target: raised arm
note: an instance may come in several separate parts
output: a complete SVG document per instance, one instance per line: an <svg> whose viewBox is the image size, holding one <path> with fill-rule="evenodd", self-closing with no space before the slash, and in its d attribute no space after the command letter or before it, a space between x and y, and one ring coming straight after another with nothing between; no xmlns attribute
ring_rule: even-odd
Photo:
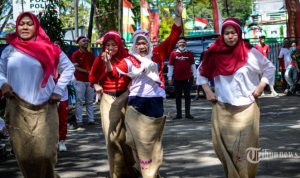
<svg viewBox="0 0 300 178"><path fill-rule="evenodd" d="M175 12L176 16L174 20L174 24L172 27L171 33L170 34L167 39L154 49L154 53L159 53L161 61L162 60L164 60L168 58L170 54L176 46L176 44L182 32L182 22L181 18L183 7L183 5L181 1L177 1L176 8Z"/></svg>
<svg viewBox="0 0 300 178"><path fill-rule="evenodd" d="M175 12L175 16L176 15L174 20L174 24L178 26L182 26L182 18L183 4L181 0L177 0Z"/></svg>

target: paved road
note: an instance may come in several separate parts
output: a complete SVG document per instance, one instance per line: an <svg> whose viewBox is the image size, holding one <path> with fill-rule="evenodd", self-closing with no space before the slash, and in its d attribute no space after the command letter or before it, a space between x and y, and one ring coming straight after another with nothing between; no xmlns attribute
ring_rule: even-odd
<svg viewBox="0 0 300 178"><path fill-rule="evenodd" d="M203 99L192 102L192 113L196 118L193 120L180 120L176 121L168 120L165 127L164 134L164 162L161 168L161 175L166 178L220 178L225 177L221 164L214 153L211 141L210 118L211 108L210 103ZM261 112L260 139L261 149L267 149L269 153L278 152L290 153L291 158L278 158L261 160L257 174L257 178L300 178L300 96L289 97L283 96L278 98L266 97L260 98ZM76 177L85 178L94 177L103 178L108 175L108 167L106 159L106 152L104 140L100 125L92 126L86 125L81 129L73 130L69 130L67 144L68 148L68 152L60 153L56 169L63 178L72 178ZM21 177L15 160L12 158L8 160L0 163L0 177L7 178L12 177ZM172 117L175 113L175 103L174 99L167 99L165 102L165 111Z"/></svg>

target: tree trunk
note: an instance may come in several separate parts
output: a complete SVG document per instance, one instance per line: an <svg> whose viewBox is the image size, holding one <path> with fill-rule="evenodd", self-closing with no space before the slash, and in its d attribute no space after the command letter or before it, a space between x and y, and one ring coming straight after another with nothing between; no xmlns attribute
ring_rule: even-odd
<svg viewBox="0 0 300 178"><path fill-rule="evenodd" d="M118 21L118 28L119 32L121 35L122 37L123 35L123 0L119 0L118 7L118 13L119 11L118 18L119 16Z"/></svg>
<svg viewBox="0 0 300 178"><path fill-rule="evenodd" d="M96 30L98 31L99 35L100 38L102 36L101 25L100 20L101 22L100 18L100 14L99 11L100 7L100 3L96 1L97 2L94 2L95 13L94 18L95 16L95 22Z"/></svg>
<svg viewBox="0 0 300 178"><path fill-rule="evenodd" d="M227 17L229 17L229 9L228 0L225 0L225 6Z"/></svg>
<svg viewBox="0 0 300 178"><path fill-rule="evenodd" d="M9 12L4 21L0 29L1 33L2 32L7 23L9 19L12 14L13 10L13 8L11 7Z"/></svg>
<svg viewBox="0 0 300 178"><path fill-rule="evenodd" d="M79 37L78 36L78 0L74 0L74 7L75 21L75 38Z"/></svg>
<svg viewBox="0 0 300 178"><path fill-rule="evenodd" d="M92 39L92 35L93 25L94 11L94 4L96 0L92 0L91 3L91 7L89 21L88 32L87 37L90 39Z"/></svg>

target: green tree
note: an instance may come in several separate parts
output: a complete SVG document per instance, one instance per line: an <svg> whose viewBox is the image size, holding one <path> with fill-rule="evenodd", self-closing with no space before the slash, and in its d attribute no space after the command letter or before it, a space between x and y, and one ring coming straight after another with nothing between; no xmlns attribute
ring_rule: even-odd
<svg viewBox="0 0 300 178"><path fill-rule="evenodd" d="M64 40L64 35L63 24L59 17L58 16L57 8L58 6L58 2L55 0L51 0L48 5L47 5L45 10L44 13L41 13L38 15L40 20L41 26L45 31L49 37L52 42L56 41L60 42L61 45L62 43L62 47L64 47L63 38Z"/></svg>
<svg viewBox="0 0 300 178"><path fill-rule="evenodd" d="M4 13L3 12L8 8L11 7L11 0L1 0L0 3L0 15ZM1 20L3 18L1 15Z"/></svg>
<svg viewBox="0 0 300 178"><path fill-rule="evenodd" d="M11 18L13 14L13 8L11 4L11 0L2 0L0 3L0 21L4 20L3 21L3 22L1 26L0 27L0 32L2 32L7 23L10 17Z"/></svg>
<svg viewBox="0 0 300 178"><path fill-rule="evenodd" d="M252 12L252 8L253 0L230 0L222 1L224 0L219 0L218 3L219 4L223 19L230 17L234 17L239 19L243 26L246 22L246 21Z"/></svg>
<svg viewBox="0 0 300 178"><path fill-rule="evenodd" d="M161 22L160 21L159 37L160 41L161 41L167 38L171 32L171 27L173 23L173 19L170 13L170 12L169 8L160 8L160 12L161 12L160 16Z"/></svg>
<svg viewBox="0 0 300 178"><path fill-rule="evenodd" d="M93 41L97 38L101 37L105 33L109 30L114 30L118 31L118 1L104 0L93 0L96 2L93 3L95 10L94 21L95 25L94 26L96 30L96 35L93 35ZM241 20L243 25L251 13L251 7L254 0L218 0L219 9L222 13L223 19L229 17L235 17ZM169 33L173 22L172 16L173 17L176 1L172 0L146 0L151 8L159 9L161 22L160 29L160 39L165 39ZM209 23L206 28L213 29L213 13L212 9L211 0L183 0L185 5L187 13L187 20L193 20L195 16L207 19ZM67 0L61 0L62 4L63 4L60 9L60 17L63 22L64 28L74 27L74 5L73 1ZM79 25L84 25L87 30L88 25L89 13L90 6L79 5ZM134 8L132 9L134 16L135 14L134 20L137 25L140 21L140 0L129 0L133 5ZM165 12L167 8L170 15L166 16ZM89 0L86 2L91 3L91 0ZM185 30L185 34L187 34L187 30ZM136 30L137 26L133 28Z"/></svg>
<svg viewBox="0 0 300 178"><path fill-rule="evenodd" d="M99 37L103 35L108 31L110 30L114 30L118 31L118 2L117 0L113 1L107 0L97 0L95 4L95 21L96 29L97 29L99 33Z"/></svg>

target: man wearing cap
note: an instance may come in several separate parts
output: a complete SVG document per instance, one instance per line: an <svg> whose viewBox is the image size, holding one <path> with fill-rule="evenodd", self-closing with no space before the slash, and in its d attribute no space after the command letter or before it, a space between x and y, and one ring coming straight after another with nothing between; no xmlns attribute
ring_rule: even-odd
<svg viewBox="0 0 300 178"><path fill-rule="evenodd" d="M77 123L80 127L81 126L83 121L82 118L82 113L83 103L85 102L87 111L88 121L89 124L94 124L94 114L93 107L94 89L90 85L88 77L95 58L92 52L88 51L88 46L89 40L86 36L81 36L77 38L76 42L79 46L79 49L73 53L71 59L74 64L76 68L75 75L76 80L75 85L77 98L76 99L76 117Z"/></svg>
<svg viewBox="0 0 300 178"><path fill-rule="evenodd" d="M270 48L269 45L265 44L265 37L266 36L263 35L259 36L259 42L256 46L255 44L255 48L259 51L267 58L268 58L268 53L270 52ZM275 90L273 85L269 85L271 92L271 96L278 96L278 94ZM264 93L263 94L264 96Z"/></svg>

